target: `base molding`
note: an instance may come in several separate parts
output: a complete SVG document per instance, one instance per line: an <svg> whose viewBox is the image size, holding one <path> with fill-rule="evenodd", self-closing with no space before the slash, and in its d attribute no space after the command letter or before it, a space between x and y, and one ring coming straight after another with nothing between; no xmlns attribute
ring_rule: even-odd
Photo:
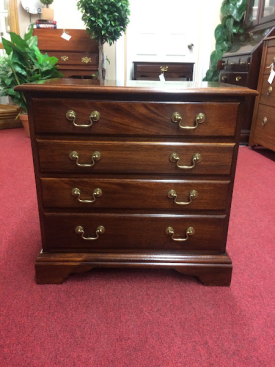
<svg viewBox="0 0 275 367"><path fill-rule="evenodd" d="M185 275L190 275L198 277L203 284L209 286L229 286L231 282L232 268L232 264L231 260L227 254L217 255L200 255L164 254L148 253L144 254L96 253L49 253L41 252L37 258L35 265L36 279L36 284L61 284L71 273L80 273L89 271L94 268L125 268L129 267L142 268L160 268L173 269Z"/></svg>

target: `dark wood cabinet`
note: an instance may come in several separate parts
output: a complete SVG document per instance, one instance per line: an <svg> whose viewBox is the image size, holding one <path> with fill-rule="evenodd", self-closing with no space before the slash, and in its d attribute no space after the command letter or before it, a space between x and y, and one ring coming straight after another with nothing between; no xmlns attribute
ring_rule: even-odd
<svg viewBox="0 0 275 367"><path fill-rule="evenodd" d="M97 81L62 78L58 80L48 80L41 84L27 84L19 86L15 89L24 93L27 97L42 239L42 250L36 261L36 283L61 283L70 273L87 271L95 267L133 267L172 268L184 274L195 275L206 285L228 286L231 280L232 264L226 252L226 244L241 122L243 117L245 97L257 93L249 89L204 82L199 87L194 83L161 84L154 82L129 81L125 87L112 82L101 84Z"/></svg>
<svg viewBox="0 0 275 367"><path fill-rule="evenodd" d="M267 1L261 0L253 0L247 2L247 8L245 20L245 33L236 38L230 50L223 55L219 80L220 82L243 86L253 89L257 89L262 54L263 44L263 40L268 37L275 35L275 15L274 10L275 6L271 5L272 0ZM254 105L254 97L248 97L246 103L246 111L242 125L241 138L240 142L244 145L248 144L251 127Z"/></svg>
<svg viewBox="0 0 275 367"><path fill-rule="evenodd" d="M58 58L58 70L63 73L64 77L88 77L92 78L92 75L96 75L98 68L98 43L89 36L86 30L78 29L69 29L65 31L71 36L69 42L60 36L64 33L62 29L34 29L32 34L37 36L38 40L38 47L42 53L48 53L49 56L54 56Z"/></svg>
<svg viewBox="0 0 275 367"><path fill-rule="evenodd" d="M133 80L148 80L155 81L160 80L159 77L160 74L164 74L165 80L170 81L193 81L193 71L194 63L160 62L133 62Z"/></svg>
<svg viewBox="0 0 275 367"><path fill-rule="evenodd" d="M274 151L275 151L275 94L274 79L269 81L271 69L275 70L275 37L272 37L265 40L264 42L258 87L259 94L256 99L255 104L249 145L253 147L257 145L261 145Z"/></svg>

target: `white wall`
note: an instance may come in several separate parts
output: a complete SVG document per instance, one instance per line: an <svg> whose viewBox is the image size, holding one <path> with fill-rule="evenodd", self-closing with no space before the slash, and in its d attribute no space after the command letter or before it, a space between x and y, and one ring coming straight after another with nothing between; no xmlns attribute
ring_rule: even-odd
<svg viewBox="0 0 275 367"><path fill-rule="evenodd" d="M195 66L195 74L197 80L201 80L209 66L210 53L215 49L214 31L215 27L220 23L220 9L222 0L212 0L210 1L202 0L199 7L197 1L194 1L194 13L184 15L193 18L195 26L199 28L199 34L198 55ZM81 14L77 8L77 0L55 0L50 7L54 9L55 18L59 29L85 29L85 25L81 19ZM105 52L111 64L107 64L107 79L122 79L127 75L127 48L126 50L127 43L122 36L117 42L117 48L115 44L114 46L105 45ZM17 0L18 4L18 13L20 30L20 34L23 35L30 23L30 17L22 7L20 0ZM157 10L160 5L159 0L152 0L156 2L156 12L155 16L157 17ZM37 15L31 15L31 22L35 22L38 17ZM169 7L169 3L163 4ZM154 17L152 17L152 22L154 21ZM130 1L130 9L132 0Z"/></svg>

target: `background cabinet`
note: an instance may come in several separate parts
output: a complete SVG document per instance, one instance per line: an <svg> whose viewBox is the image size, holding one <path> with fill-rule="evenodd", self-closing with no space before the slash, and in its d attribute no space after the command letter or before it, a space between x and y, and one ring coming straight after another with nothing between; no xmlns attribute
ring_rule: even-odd
<svg viewBox="0 0 275 367"><path fill-rule="evenodd" d="M62 38L63 29L34 29L33 34L38 37L38 46L42 53L47 53L51 56L54 56L58 58L58 70L63 73L64 77L92 77L92 75L97 73L98 67L98 45L96 41L92 39L84 29L70 29L65 31L72 37L69 41Z"/></svg>
<svg viewBox="0 0 275 367"><path fill-rule="evenodd" d="M260 73L258 87L259 94L255 101L255 105L249 145L254 146L259 144L274 151L275 151L275 91L274 82L270 84L268 81L270 74L271 67L275 68L275 37L272 37L264 41L263 52Z"/></svg>
<svg viewBox="0 0 275 367"><path fill-rule="evenodd" d="M245 31L243 35L235 39L231 49L223 55L219 80L224 83L245 86L252 89L257 89L259 73L261 61L263 45L263 40L268 37L275 35L275 0L250 0L247 5L247 10L245 20ZM240 144L248 145L254 106L254 97L248 97L246 103L246 113L242 125Z"/></svg>

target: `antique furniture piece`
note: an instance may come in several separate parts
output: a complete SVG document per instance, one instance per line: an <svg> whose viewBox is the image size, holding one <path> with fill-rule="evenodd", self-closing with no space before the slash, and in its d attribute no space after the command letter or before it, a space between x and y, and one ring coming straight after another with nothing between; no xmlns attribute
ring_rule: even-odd
<svg viewBox="0 0 275 367"><path fill-rule="evenodd" d="M133 80L150 80L155 81L160 80L159 77L160 74L164 74L165 80L170 81L193 81L193 71L194 63L190 63L166 62L142 62L136 61L138 62L133 62L134 67L133 70Z"/></svg>
<svg viewBox="0 0 275 367"><path fill-rule="evenodd" d="M264 41L263 51L259 79L258 88L259 94L255 100L255 104L251 132L249 141L249 145L253 147L256 145L261 145L274 151L275 151L275 92L274 79L269 79L271 72L275 71L275 37L270 37Z"/></svg>
<svg viewBox="0 0 275 367"><path fill-rule="evenodd" d="M267 1L263 0L258 1L248 0L245 21L245 32L240 37L236 38L230 50L222 56L222 70L219 78L220 82L244 86L253 89L257 88L261 59L263 42L264 38L275 35L275 16L274 11L275 7L271 5L272 0ZM248 96L246 103L246 111L242 125L240 143L247 146L251 127L254 104L254 99Z"/></svg>
<svg viewBox="0 0 275 367"><path fill-rule="evenodd" d="M172 268L182 273L198 276L204 284L229 286L231 280L232 264L226 252L226 242L241 123L245 97L258 93L245 88L203 83L197 87L193 82L168 82L160 86L159 82L130 81L126 87L111 82L100 85L96 81L62 78L38 84L27 84L16 87L18 91L24 92L27 97L42 239L42 250L36 261L36 283L61 283L70 273L87 271L95 267L154 267Z"/></svg>
<svg viewBox="0 0 275 367"><path fill-rule="evenodd" d="M65 30L66 33L71 36L70 40L68 41L61 37L64 31L63 29L34 29L32 34L38 36L38 46L42 53L47 53L51 56L54 56L58 58L58 70L63 73L64 77L83 77L90 78L97 73L98 67L98 43L89 36L86 30L78 29L73 29Z"/></svg>

